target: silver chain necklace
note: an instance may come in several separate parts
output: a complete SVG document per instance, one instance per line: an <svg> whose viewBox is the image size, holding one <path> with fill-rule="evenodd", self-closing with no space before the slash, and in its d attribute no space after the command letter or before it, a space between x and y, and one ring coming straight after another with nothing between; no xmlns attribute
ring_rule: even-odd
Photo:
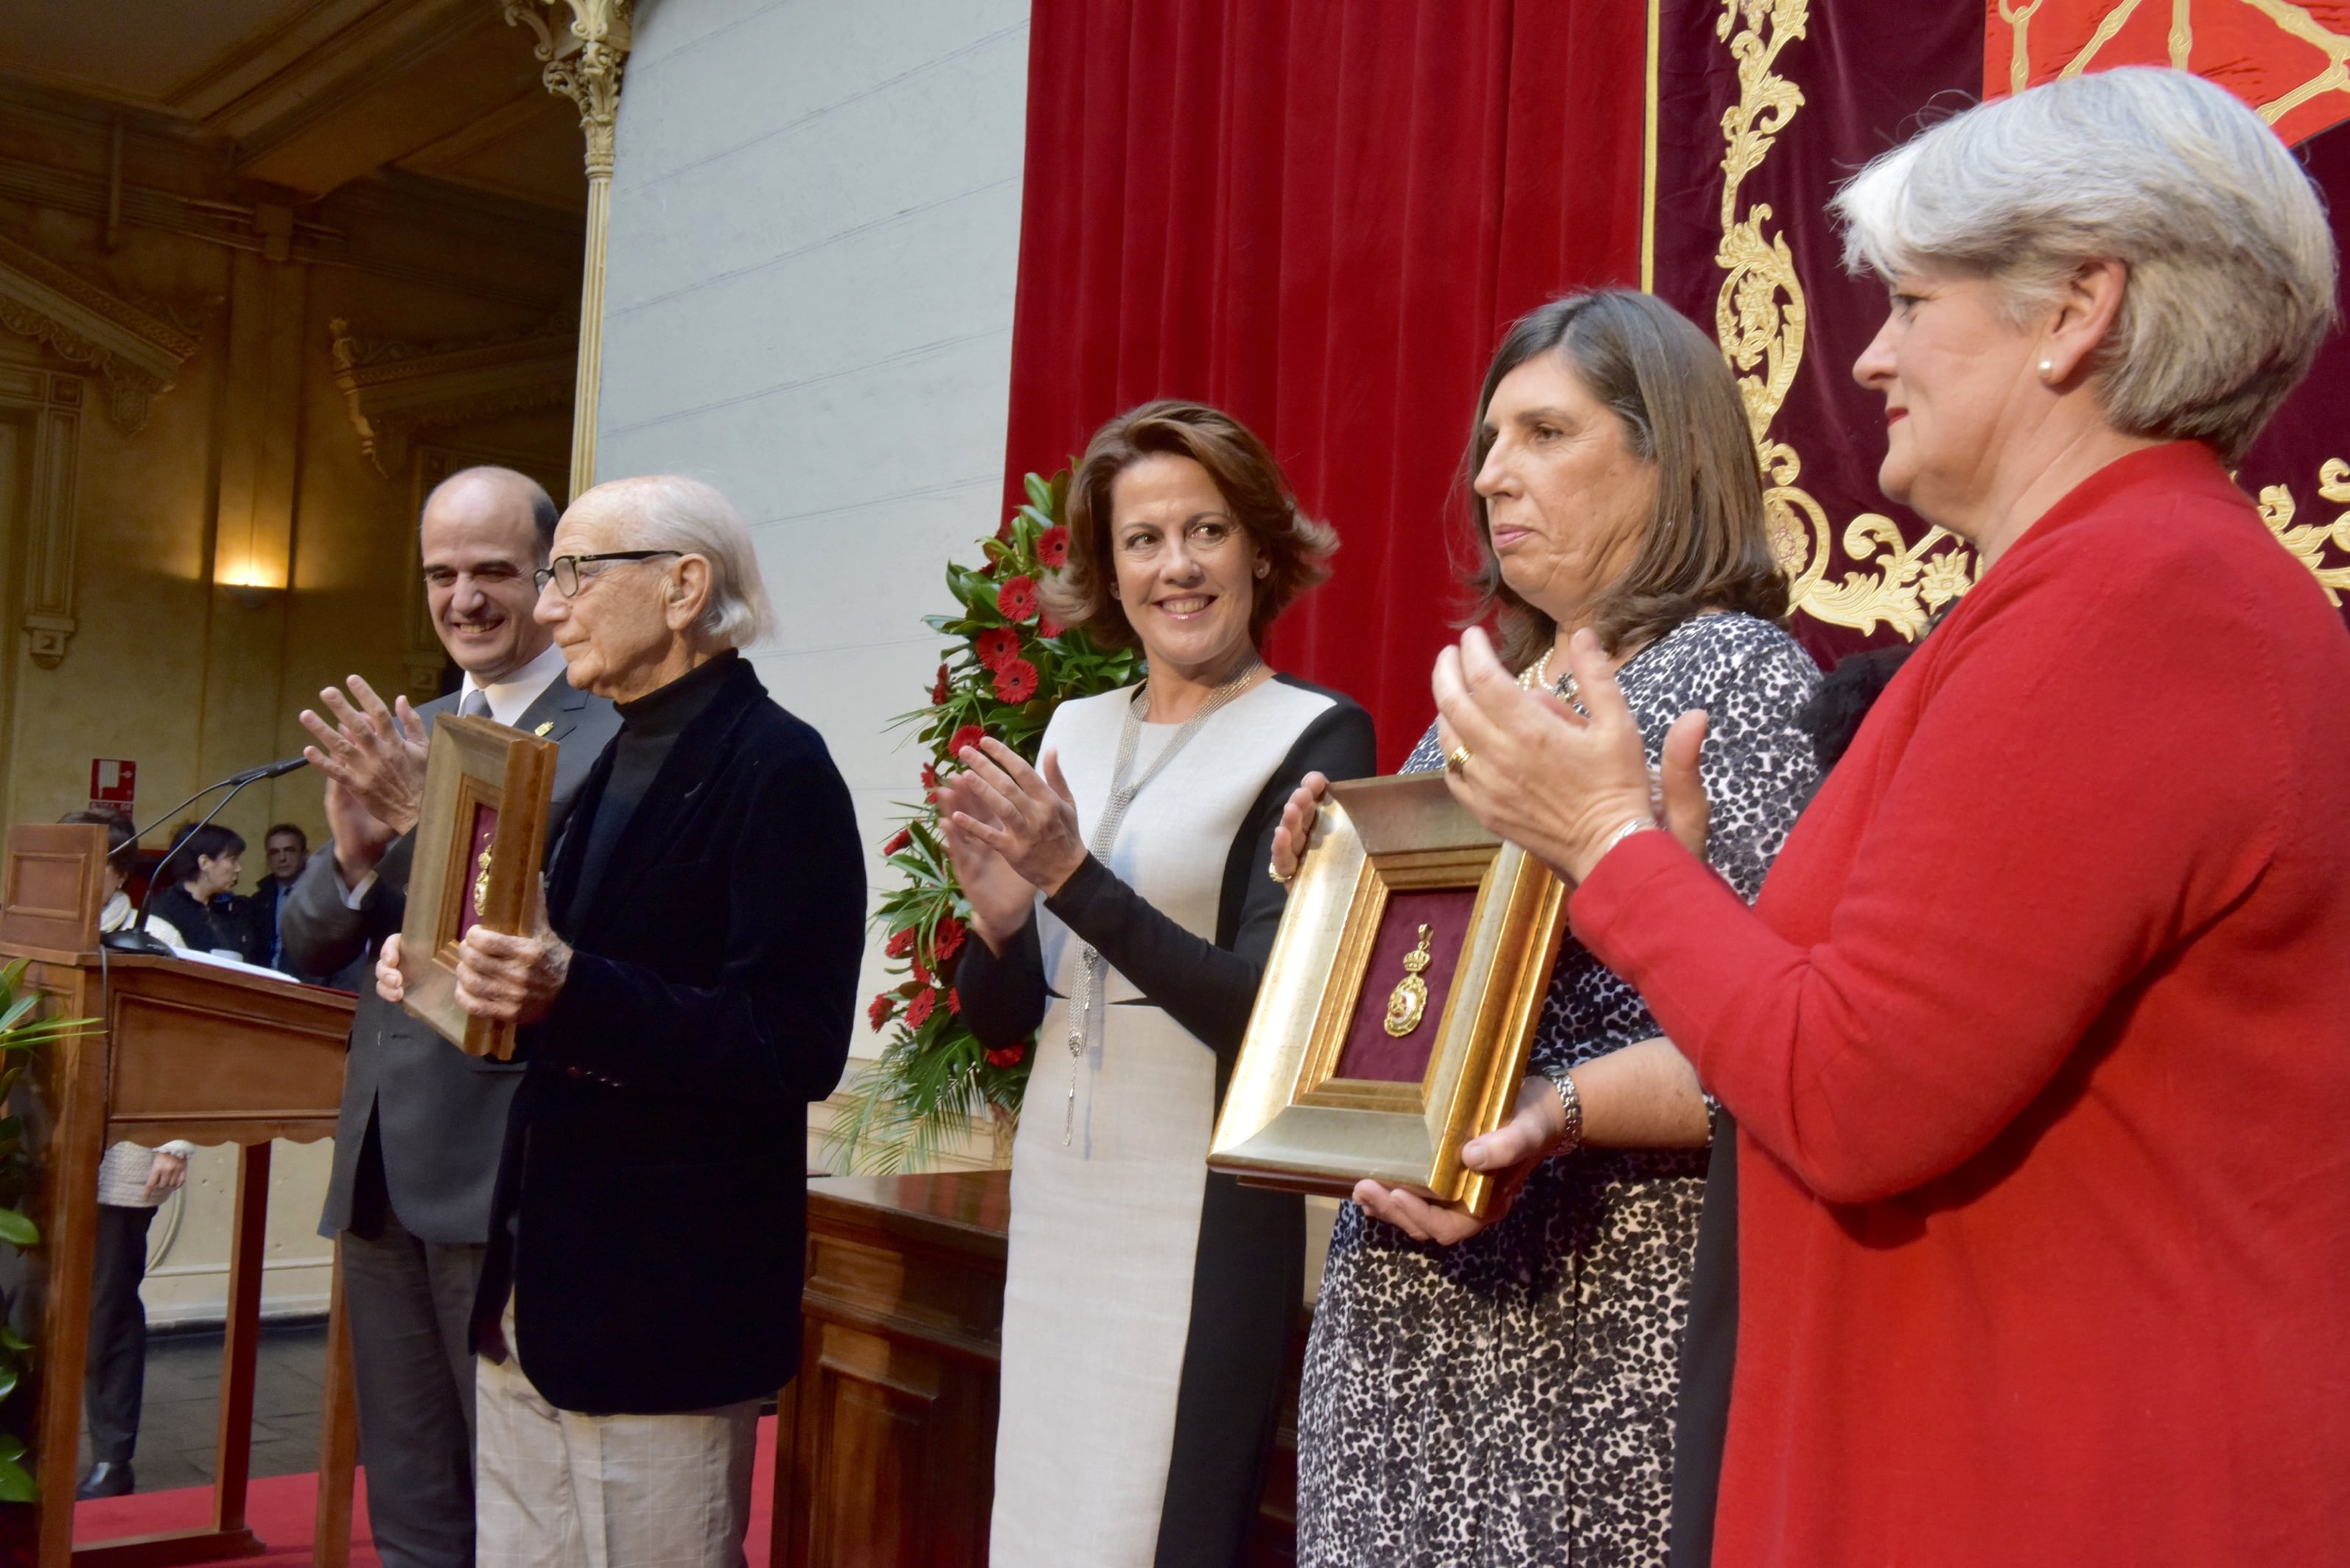
<svg viewBox="0 0 2350 1568"><path fill-rule="evenodd" d="M1212 715L1241 694L1261 668L1261 661L1253 656L1240 670L1215 688L1170 740L1148 770L1129 783L1148 702L1148 676L1130 700L1124 717L1115 771L1104 810L1087 843L1090 857L1107 865L1128 807L1147 784L1166 768ZM1088 943L1080 951L1076 995L1072 999L1067 1043L1071 1068L1065 1106L1064 1146L1072 1143L1079 1064L1086 1054L1089 1020L1097 991L1102 958L1098 950Z"/></svg>

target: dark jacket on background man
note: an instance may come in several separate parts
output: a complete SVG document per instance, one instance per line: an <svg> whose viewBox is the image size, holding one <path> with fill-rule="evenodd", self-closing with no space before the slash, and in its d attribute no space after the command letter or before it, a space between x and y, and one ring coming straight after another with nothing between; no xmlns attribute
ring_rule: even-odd
<svg viewBox="0 0 2350 1568"><path fill-rule="evenodd" d="M830 1093L844 1067L855 1017L865 910L864 856L848 792L817 732L772 701L748 663L729 653L620 711L627 729L599 760L550 859L550 923L575 949L566 984L547 1019L522 1030L516 1056L529 1064L506 1140L491 1249L473 1316L478 1341L513 1294L523 1372L560 1408L602 1414L685 1412L773 1395L796 1371L805 1222L806 1105Z"/></svg>
<svg viewBox="0 0 2350 1568"><path fill-rule="evenodd" d="M330 1238L352 1225L362 1150L371 1141L380 1147L384 1192L404 1227L427 1241L478 1244L486 1241L496 1160L520 1066L467 1056L426 1023L375 995L370 975L359 990L320 1234ZM278 914L288 963L301 974L333 974L363 952L372 954L403 922L413 834L394 841L357 910L346 905L330 844L313 854ZM619 726L611 704L557 678L518 719L516 730L560 742L555 779L553 834L602 748ZM458 703L453 693L419 709L428 725Z"/></svg>

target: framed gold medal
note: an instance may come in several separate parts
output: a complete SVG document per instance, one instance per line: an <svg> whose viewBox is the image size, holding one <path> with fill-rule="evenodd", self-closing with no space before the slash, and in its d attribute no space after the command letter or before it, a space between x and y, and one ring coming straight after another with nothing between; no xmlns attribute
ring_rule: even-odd
<svg viewBox="0 0 2350 1568"><path fill-rule="evenodd" d="M498 932L519 933L528 920L539 873L558 746L483 718L448 715L434 723L411 867L400 950L406 1009L472 1055L507 1059L514 1050L514 1027L467 1015L455 998L455 952L466 931L478 923Z"/></svg>
<svg viewBox="0 0 2350 1568"><path fill-rule="evenodd" d="M1367 1177L1482 1215L1492 1183L1460 1164L1461 1145L1500 1126L1513 1108L1565 928L1565 887L1544 865L1482 828L1452 798L1440 773L1332 784L1296 878L1214 1133L1208 1165L1253 1183L1341 1196Z"/></svg>

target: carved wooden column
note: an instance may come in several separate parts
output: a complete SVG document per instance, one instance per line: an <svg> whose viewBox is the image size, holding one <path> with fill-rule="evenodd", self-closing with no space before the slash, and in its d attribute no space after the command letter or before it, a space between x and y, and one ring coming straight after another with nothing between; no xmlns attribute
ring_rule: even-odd
<svg viewBox="0 0 2350 1568"><path fill-rule="evenodd" d="M572 15L567 38L559 39L537 12L541 0L504 0L505 19L529 26L540 40L536 53L546 63L542 76L547 89L571 99L579 108L585 140L588 194L579 333L570 492L574 498L594 483L606 257L617 109L622 67L630 45L631 0L544 0L545 5L567 6Z"/></svg>

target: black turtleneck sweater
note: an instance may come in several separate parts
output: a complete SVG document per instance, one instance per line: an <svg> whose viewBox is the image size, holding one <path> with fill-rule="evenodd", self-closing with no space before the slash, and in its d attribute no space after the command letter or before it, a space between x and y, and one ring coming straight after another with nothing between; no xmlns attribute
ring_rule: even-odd
<svg viewBox="0 0 2350 1568"><path fill-rule="evenodd" d="M685 728L706 709L740 656L729 649L667 685L634 701L615 704L622 727L614 740L611 772L595 807L572 907L588 909L623 832Z"/></svg>

